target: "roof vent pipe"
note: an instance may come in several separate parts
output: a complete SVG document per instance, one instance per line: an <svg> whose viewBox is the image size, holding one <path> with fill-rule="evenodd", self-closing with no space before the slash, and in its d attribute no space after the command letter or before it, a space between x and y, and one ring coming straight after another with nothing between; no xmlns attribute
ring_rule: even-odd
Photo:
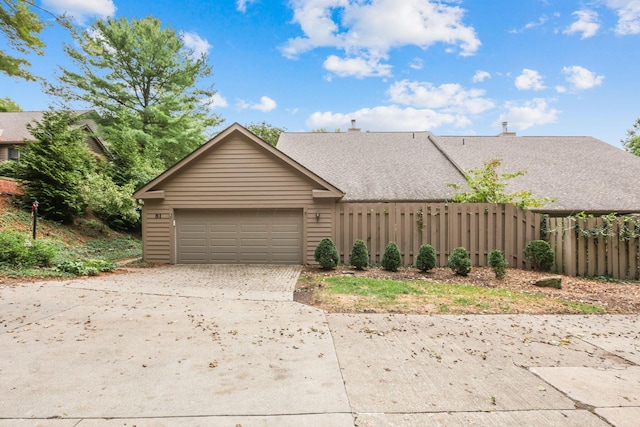
<svg viewBox="0 0 640 427"><path fill-rule="evenodd" d="M359 132L360 130L360 129L355 127L356 125L356 121L357 120L353 119L351 121L351 128L348 129L349 132Z"/></svg>

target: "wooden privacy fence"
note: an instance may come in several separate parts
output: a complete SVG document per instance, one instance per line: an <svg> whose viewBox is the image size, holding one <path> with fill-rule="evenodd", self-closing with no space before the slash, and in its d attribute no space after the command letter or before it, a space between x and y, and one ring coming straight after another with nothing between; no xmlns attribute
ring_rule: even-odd
<svg viewBox="0 0 640 427"><path fill-rule="evenodd" d="M395 241L399 247L404 265L414 264L419 248L423 244L431 244L436 250L438 266L446 266L448 257L456 247L463 247L469 251L474 266L486 266L488 262L488 254L491 250L498 249L503 251L510 267L527 268L527 264L523 254L526 244L532 240L540 239L542 216L510 205L497 204L427 203L344 203L336 204L334 238L341 260L348 264L352 246L356 239L363 239L367 245L372 263L380 263L386 246L391 241Z"/></svg>
<svg viewBox="0 0 640 427"><path fill-rule="evenodd" d="M640 279L640 215L617 217L610 215L597 218L547 218L547 239L555 253L555 266L556 272L572 276L604 276L624 280L634 280Z"/></svg>

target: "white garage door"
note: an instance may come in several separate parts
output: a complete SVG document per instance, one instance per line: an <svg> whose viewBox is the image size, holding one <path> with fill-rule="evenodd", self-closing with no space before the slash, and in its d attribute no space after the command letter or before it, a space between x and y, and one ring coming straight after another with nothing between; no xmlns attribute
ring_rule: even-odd
<svg viewBox="0 0 640 427"><path fill-rule="evenodd" d="M177 262L183 264L302 264L302 239L303 233L302 210L282 210L271 209L267 210L176 210L177 256Z"/></svg>

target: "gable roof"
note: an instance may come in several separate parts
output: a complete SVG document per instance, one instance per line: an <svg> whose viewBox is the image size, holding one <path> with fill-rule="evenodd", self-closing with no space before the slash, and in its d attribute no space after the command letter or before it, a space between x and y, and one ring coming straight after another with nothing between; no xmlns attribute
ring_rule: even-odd
<svg viewBox="0 0 640 427"><path fill-rule="evenodd" d="M27 141L33 141L35 140L29 131L27 125L42 121L45 111L29 111L27 112L0 112L0 129L4 130L0 138L0 144L7 144L16 145L23 144ZM94 141L96 146L101 153L105 151L104 142L96 135L97 129L97 124L88 115L94 111L90 110L77 110L72 112L79 118L78 126L86 128L92 135L90 136ZM95 151L97 150L90 144L90 147Z"/></svg>
<svg viewBox="0 0 640 427"><path fill-rule="evenodd" d="M447 183L464 184L463 174L446 157L430 139L434 136L429 132L387 132L375 133L351 131L331 133L281 133L277 148L346 192L344 200L373 201L440 201L450 199L454 193Z"/></svg>
<svg viewBox="0 0 640 427"><path fill-rule="evenodd" d="M529 190L536 196L552 197L556 201L544 208L547 210L574 213L582 211L607 213L612 212L640 212L640 191L638 191L638 180L640 176L640 158L604 142L588 136L575 136L469 137L464 137L464 146L461 137L440 136L435 139L447 153L466 171L481 167L484 162L494 158L499 158L503 160L500 170L504 172L526 171L525 175L509 181L508 191Z"/></svg>
<svg viewBox="0 0 640 427"><path fill-rule="evenodd" d="M437 136L427 132L349 132L343 133L283 133L276 147L299 162L341 188L346 192L344 200L382 200L450 201L456 191L446 184L451 183L465 184L463 176L467 171L482 167L484 162L496 158L502 159L501 172L526 171L525 175L509 181L507 191L530 190L535 197L551 197L556 201L536 210L560 214L581 212L604 213L640 212L640 192L637 187L640 170L640 158L594 138L581 136L571 137L465 136Z"/></svg>
<svg viewBox="0 0 640 427"><path fill-rule="evenodd" d="M216 135L210 140L195 150L151 181L135 192L132 197L138 199L159 198L157 188L166 180L183 172L188 169L189 165L203 155L211 151L217 146L227 140L235 134L239 133L254 143L261 149L283 162L327 191L322 197L330 197L341 198L345 194L338 188L261 139L238 123L235 123L230 126Z"/></svg>

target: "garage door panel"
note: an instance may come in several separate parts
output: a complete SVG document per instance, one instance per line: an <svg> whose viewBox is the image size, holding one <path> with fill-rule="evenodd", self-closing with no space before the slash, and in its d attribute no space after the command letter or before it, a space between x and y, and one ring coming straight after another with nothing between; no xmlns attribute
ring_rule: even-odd
<svg viewBox="0 0 640 427"><path fill-rule="evenodd" d="M302 210L274 210L238 210L234 211L214 210L180 210L176 212L177 256L177 263L257 263L300 264L302 260Z"/></svg>

